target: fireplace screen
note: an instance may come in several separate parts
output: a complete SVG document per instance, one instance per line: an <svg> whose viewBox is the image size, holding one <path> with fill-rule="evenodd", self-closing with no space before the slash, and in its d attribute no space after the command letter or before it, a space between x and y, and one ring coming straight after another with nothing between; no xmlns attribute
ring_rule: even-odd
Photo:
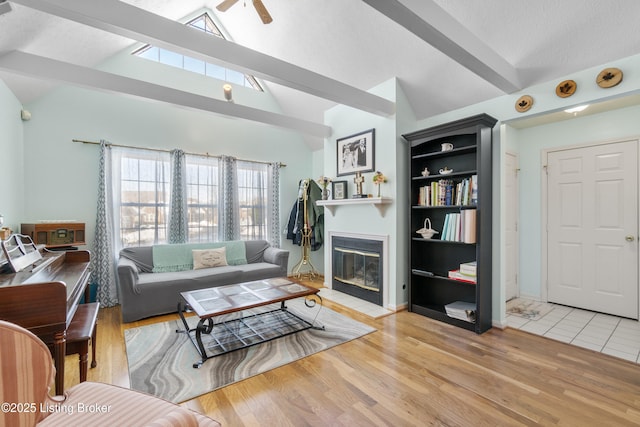
<svg viewBox="0 0 640 427"><path fill-rule="evenodd" d="M379 275L380 255L375 253L364 252L348 249L336 248L336 256L337 264L335 270L335 279L345 283L357 286L372 291L380 291L378 273Z"/></svg>
<svg viewBox="0 0 640 427"><path fill-rule="evenodd" d="M382 305L383 275L382 242L364 239L334 237L332 247L332 288L378 305Z"/></svg>

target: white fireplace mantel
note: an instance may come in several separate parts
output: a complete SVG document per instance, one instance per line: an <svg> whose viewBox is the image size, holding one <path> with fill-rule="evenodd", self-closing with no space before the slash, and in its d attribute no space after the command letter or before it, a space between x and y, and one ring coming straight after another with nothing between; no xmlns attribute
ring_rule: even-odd
<svg viewBox="0 0 640 427"><path fill-rule="evenodd" d="M377 208L383 217L387 206L392 203L393 199L386 197L370 197L368 198L360 198L337 200L322 200L316 201L316 205L326 207L330 212L333 217L335 214L335 210L338 206L359 205L371 205Z"/></svg>

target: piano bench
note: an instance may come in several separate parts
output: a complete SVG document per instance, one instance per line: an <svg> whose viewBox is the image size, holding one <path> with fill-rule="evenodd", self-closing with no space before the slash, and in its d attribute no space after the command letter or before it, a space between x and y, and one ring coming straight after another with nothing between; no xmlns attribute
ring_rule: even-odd
<svg viewBox="0 0 640 427"><path fill-rule="evenodd" d="M96 358L96 344L97 316L99 308L99 302L93 303L79 304L75 314L66 332L66 355L79 354L80 382L86 381L87 377L88 355L88 350L89 340L91 340L92 354L92 358L91 369L97 365Z"/></svg>

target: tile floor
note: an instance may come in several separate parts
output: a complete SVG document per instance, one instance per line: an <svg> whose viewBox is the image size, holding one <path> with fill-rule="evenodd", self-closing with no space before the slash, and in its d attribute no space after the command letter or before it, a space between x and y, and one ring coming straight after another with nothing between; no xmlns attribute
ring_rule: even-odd
<svg viewBox="0 0 640 427"><path fill-rule="evenodd" d="M538 320L531 320L518 316L508 314L506 319L509 327L515 328L607 354L634 362L640 363L640 322L628 319L550 303L552 310Z"/></svg>

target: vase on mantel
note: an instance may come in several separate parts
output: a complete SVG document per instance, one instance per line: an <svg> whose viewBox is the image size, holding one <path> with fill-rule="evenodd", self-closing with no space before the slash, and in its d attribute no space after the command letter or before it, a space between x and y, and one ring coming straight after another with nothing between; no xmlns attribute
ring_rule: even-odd
<svg viewBox="0 0 640 427"><path fill-rule="evenodd" d="M380 198L381 196L381 185L379 184L377 185L378 189L378 192L377 197Z"/></svg>
<svg viewBox="0 0 640 427"><path fill-rule="evenodd" d="M322 191L322 200L328 200L329 194L329 190L327 188L323 188Z"/></svg>

